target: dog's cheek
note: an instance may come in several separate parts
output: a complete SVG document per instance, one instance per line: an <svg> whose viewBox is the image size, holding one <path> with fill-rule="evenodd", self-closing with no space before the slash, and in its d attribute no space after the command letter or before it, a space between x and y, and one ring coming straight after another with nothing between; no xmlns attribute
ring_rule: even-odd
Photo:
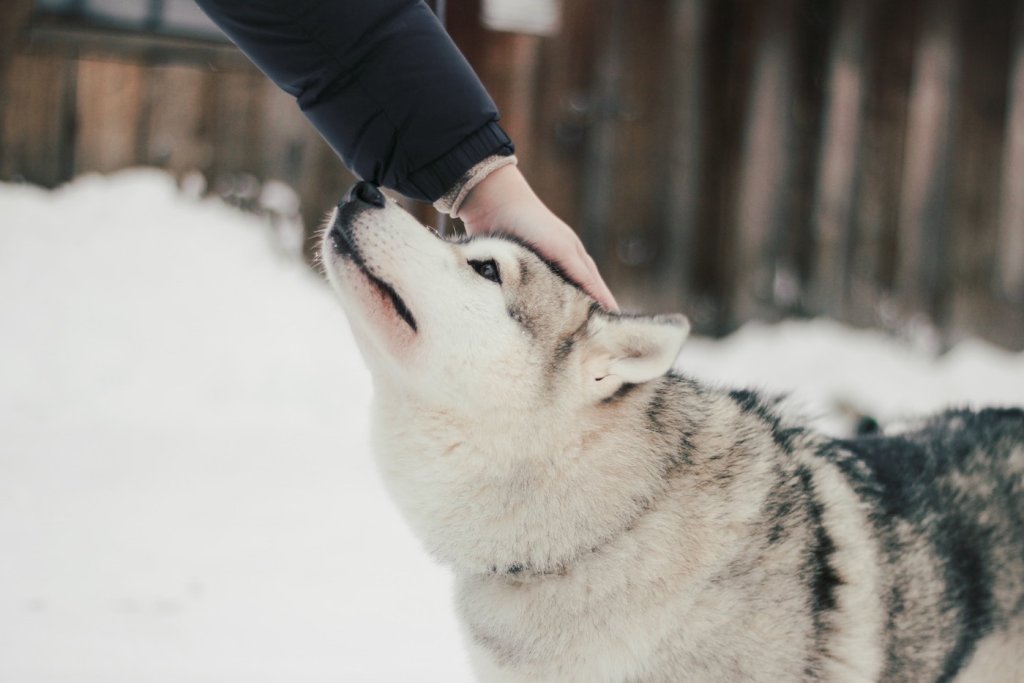
<svg viewBox="0 0 1024 683"><path fill-rule="evenodd" d="M356 319L353 329L359 330L367 340L363 349L364 355L383 356L382 360L403 365L411 361L416 335L398 315L385 294L378 288L372 285L365 275L357 269L353 269L347 274L350 280L347 290L350 294L348 304L350 318Z"/></svg>

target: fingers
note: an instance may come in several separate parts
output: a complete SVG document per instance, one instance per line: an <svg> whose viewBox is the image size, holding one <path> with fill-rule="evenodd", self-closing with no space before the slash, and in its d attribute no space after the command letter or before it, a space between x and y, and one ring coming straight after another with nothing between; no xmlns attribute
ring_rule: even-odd
<svg viewBox="0 0 1024 683"><path fill-rule="evenodd" d="M598 301L605 309L618 312L617 302L601 276L595 262L586 251L578 236L566 224L559 222L555 228L541 239L534 243L544 256L558 264L572 280L578 283L588 295Z"/></svg>
<svg viewBox="0 0 1024 683"><path fill-rule="evenodd" d="M544 255L558 264L572 280L578 283L586 293L596 300L606 309L612 311L618 311L618 306L610 290L602 278L593 259L589 255L573 232L570 240L541 243L537 245Z"/></svg>
<svg viewBox="0 0 1024 683"><path fill-rule="evenodd" d="M613 295L601 276L594 260L585 250L581 242L577 242L577 252L587 276L580 279L584 289L605 308L611 311L618 311L619 307Z"/></svg>
<svg viewBox="0 0 1024 683"><path fill-rule="evenodd" d="M545 206L537 197L514 167L505 167L508 171L495 171L470 195L460 212L468 234L474 235L500 231L511 233L534 245L547 258L558 264L572 280L578 283L586 292L608 310L617 311L618 305L599 272L594 260L590 257L576 233ZM512 183L512 187L501 188L502 183Z"/></svg>

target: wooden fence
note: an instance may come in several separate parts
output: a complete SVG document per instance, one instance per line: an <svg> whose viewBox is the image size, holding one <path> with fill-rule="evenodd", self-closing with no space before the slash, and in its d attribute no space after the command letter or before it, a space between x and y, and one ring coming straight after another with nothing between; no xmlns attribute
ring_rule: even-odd
<svg viewBox="0 0 1024 683"><path fill-rule="evenodd" d="M631 307L686 311L703 332L723 333L750 318L821 314L901 331L933 324L947 343L973 333L1015 348L1024 348L1024 5L995 0L564 0L562 30L554 38L490 32L480 27L478 0L447 0L450 30L495 97L526 172L543 199L580 231L620 300ZM238 174L284 180L300 191L308 226L330 207L350 179L294 107L229 47L215 43L118 35L113 38L93 29L22 21L6 52L0 46L1 117L0 176L56 184L79 172L145 163L181 172L195 167L222 184Z"/></svg>
<svg viewBox="0 0 1024 683"><path fill-rule="evenodd" d="M925 0L894 3L880 0L664 0L566 1L563 36L529 45L529 58L509 59L533 88L519 87L530 96L498 102L528 122L510 121L528 171L547 200L583 233L621 298L688 311L702 329L723 332L750 318L826 314L854 322L900 330L927 320L943 332L946 343L972 332L1020 349L1024 334L1024 5L992 0ZM508 54L522 54L522 37L504 37Z"/></svg>
<svg viewBox="0 0 1024 683"><path fill-rule="evenodd" d="M294 101L271 84L229 42L151 35L89 25L59 17L32 17L30 1L17 0L0 11L0 24L14 32L6 56L0 46L0 179L22 179L51 187L86 171L110 172L127 166L159 166L179 175L198 170L205 174L211 189L238 203L251 203L263 180L277 179L297 189L307 224L315 227L353 179L296 108Z"/></svg>

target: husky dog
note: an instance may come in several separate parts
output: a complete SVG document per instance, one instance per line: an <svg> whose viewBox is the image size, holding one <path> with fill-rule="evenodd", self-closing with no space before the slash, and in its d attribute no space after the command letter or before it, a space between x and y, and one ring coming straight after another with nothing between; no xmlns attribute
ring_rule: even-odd
<svg viewBox="0 0 1024 683"><path fill-rule="evenodd" d="M1024 681L1024 412L1014 409L946 412L900 435L837 441L811 432L755 391L725 391L697 383L671 369L689 326L682 316L637 317L608 313L528 245L500 236L445 242L367 184L359 184L333 215L323 243L323 263L344 307L375 381L374 446L386 485L428 552L455 572L457 604L475 671L485 681L671 682L810 681Z"/></svg>

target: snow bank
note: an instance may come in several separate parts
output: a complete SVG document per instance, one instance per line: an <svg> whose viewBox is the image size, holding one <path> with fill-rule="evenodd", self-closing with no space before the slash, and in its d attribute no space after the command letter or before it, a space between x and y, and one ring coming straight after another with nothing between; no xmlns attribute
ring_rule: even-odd
<svg viewBox="0 0 1024 683"><path fill-rule="evenodd" d="M26 186L0 186L0 587L0 681L134 682L231 681L470 681L450 603L449 577L427 559L385 498L368 454L367 420L370 383L335 300L319 277L275 247L269 227L218 202L180 197L171 178L153 171L129 171L109 177L87 176L53 193Z"/></svg>
<svg viewBox="0 0 1024 683"><path fill-rule="evenodd" d="M978 407L990 405L1024 405L1024 353L1013 354L979 340L965 340L941 357L912 349L877 330L855 330L830 320L789 321L775 325L751 323L724 340L693 339L686 343L676 365L682 372L720 385L762 388L775 393L790 393L795 408L816 419L819 427L832 434L846 435L851 428L850 417L867 414L886 424L897 424L949 407Z"/></svg>
<svg viewBox="0 0 1024 683"><path fill-rule="evenodd" d="M320 279L278 247L267 225L215 201L200 201L179 193L169 176L137 169L108 177L88 176L52 193L25 186L0 187L0 680L25 682L338 681L470 681L452 610L448 576L426 559L382 492L368 453L367 418L370 383L334 299ZM678 362L684 371L718 383L791 390L813 412L826 416L845 405L888 419L905 417L951 403L1024 403L1024 357L969 341L938 361L915 353L876 333L854 331L824 321L747 327L725 341L690 340Z"/></svg>

